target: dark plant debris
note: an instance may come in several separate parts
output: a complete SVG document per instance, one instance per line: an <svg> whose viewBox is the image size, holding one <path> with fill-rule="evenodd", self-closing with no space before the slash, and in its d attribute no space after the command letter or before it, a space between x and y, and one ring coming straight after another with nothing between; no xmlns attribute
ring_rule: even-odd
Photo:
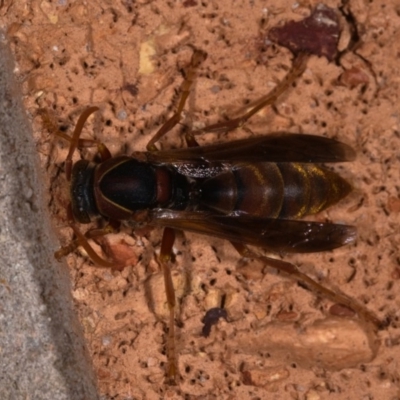
<svg viewBox="0 0 400 400"><path fill-rule="evenodd" d="M288 22L281 27L275 27L270 30L267 38L272 41L291 50L295 54L303 52L320 56L325 56L330 62L334 59L337 53L337 47L339 39L340 27L338 16L335 10L323 4L319 4L312 12L310 16L298 22L292 21Z"/></svg>

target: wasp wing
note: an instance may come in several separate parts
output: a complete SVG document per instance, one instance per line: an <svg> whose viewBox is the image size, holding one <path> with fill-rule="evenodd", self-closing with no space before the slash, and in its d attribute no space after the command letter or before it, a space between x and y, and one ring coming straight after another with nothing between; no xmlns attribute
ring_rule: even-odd
<svg viewBox="0 0 400 400"><path fill-rule="evenodd" d="M154 224L161 226L217 237L231 241L260 247L273 252L289 252L302 253L326 251L354 242L356 235L356 230L353 226L305 221L253 217L245 215L235 216L217 215L206 212L198 212L163 210L155 210L152 215Z"/></svg>
<svg viewBox="0 0 400 400"><path fill-rule="evenodd" d="M160 162L165 162L174 164L187 163L193 163L216 162L222 163L245 162L286 162L319 163L341 162L354 160L355 156L354 150L349 146L341 142L329 138L311 135L302 134L280 133L273 133L268 135L259 137L251 138L212 145L161 151L152 153L148 153L149 161Z"/></svg>

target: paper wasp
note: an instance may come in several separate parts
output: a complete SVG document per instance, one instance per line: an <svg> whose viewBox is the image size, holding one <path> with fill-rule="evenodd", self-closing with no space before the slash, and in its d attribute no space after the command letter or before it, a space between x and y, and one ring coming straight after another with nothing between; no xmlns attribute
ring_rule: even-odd
<svg viewBox="0 0 400 400"><path fill-rule="evenodd" d="M304 216L315 214L338 202L350 192L351 186L341 176L319 164L352 161L355 157L354 149L345 144L329 138L301 134L277 133L214 145L199 146L194 136L203 132L223 132L238 128L262 108L273 103L304 71L308 57L304 53L296 56L293 66L285 78L268 94L257 101L250 110L241 117L209 126L199 131L188 132L184 135L189 148L159 151L156 145L157 141L178 124L198 67L205 57L201 51L195 51L182 88L181 98L175 114L165 122L147 145L147 151L130 156L113 157L101 142L79 138L84 124L97 107L88 108L81 114L72 137L60 132L56 133L70 142L66 165L67 178L71 181L70 191L69 224L77 238L55 253L58 259L82 246L95 264L105 267L116 267L114 262L101 258L88 243L89 239L115 231L122 222L134 227L148 224L164 228L159 260L164 273L167 301L170 308L167 376L173 381L177 374L174 338L175 297L170 267L176 229L227 239L242 256L260 260L266 265L284 272L312 291L357 312L360 317L379 326L379 320L361 305L346 295L326 288L298 270L292 263L258 254L246 246L253 245L274 253L294 252L299 253L327 251L353 242L356 235L355 227L325 222L314 222L299 220ZM97 163L81 160L72 165L72 156L76 148L97 146L101 161ZM91 230L82 235L77 223L88 223L98 216L109 220L106 228Z"/></svg>

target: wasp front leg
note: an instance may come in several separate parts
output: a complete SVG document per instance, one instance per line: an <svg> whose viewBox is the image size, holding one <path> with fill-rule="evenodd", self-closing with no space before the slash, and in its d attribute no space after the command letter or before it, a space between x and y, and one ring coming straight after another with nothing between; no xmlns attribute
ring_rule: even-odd
<svg viewBox="0 0 400 400"><path fill-rule="evenodd" d="M56 135L69 142L69 150L65 161L65 165L67 180L70 181L72 173L72 158L75 150L92 147L97 147L98 154L100 158L100 162L104 162L112 157L110 152L104 143L98 141L93 139L82 139L81 136L84 125L90 116L100 108L93 106L86 109L82 112L75 127L73 134L70 136L59 130L48 111L44 109L40 110L40 114L44 124L51 133ZM97 265L101 267L114 268L120 269L122 266L104 259L97 254L88 241L88 239L98 238L116 231L121 224L117 221L111 221L103 228L89 230L83 235L74 220L72 211L71 202L67 207L67 212L68 224L74 232L76 238L67 245L62 247L55 252L55 258L59 260L74 251L80 246L84 248L91 260Z"/></svg>
<svg viewBox="0 0 400 400"><path fill-rule="evenodd" d="M85 109L81 114L76 125L72 137L59 130L46 109L38 110L41 116L44 124L51 133L69 142L69 149L68 154L65 160L65 164L67 180L70 181L72 168L72 158L75 150L92 147L96 147L101 161L102 162L112 157L110 151L103 143L93 139L80 139L84 125L90 116L90 115L99 110L99 108L95 106Z"/></svg>
<svg viewBox="0 0 400 400"><path fill-rule="evenodd" d="M123 269L126 265L121 265L113 261L109 261L99 256L90 244L88 240L98 238L117 231L120 225L119 221L110 221L105 227L101 228L88 230L85 234L82 234L80 230L71 216L68 223L76 237L73 241L57 250L54 254L55 258L59 261L64 257L76 250L78 247L82 246L91 260L92 260L95 265L99 267L110 268L119 270ZM68 207L68 214L72 215L70 204Z"/></svg>

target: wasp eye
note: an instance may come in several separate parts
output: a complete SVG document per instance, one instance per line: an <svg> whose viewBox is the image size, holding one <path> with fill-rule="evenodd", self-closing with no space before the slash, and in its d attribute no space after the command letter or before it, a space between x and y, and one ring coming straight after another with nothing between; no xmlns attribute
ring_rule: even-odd
<svg viewBox="0 0 400 400"><path fill-rule="evenodd" d="M71 184L70 188L71 194L72 210L74 219L80 223L91 223L91 216L98 214L97 213L97 208L94 200L93 191L93 180L94 166L86 160L81 160L74 164L72 171Z"/></svg>

